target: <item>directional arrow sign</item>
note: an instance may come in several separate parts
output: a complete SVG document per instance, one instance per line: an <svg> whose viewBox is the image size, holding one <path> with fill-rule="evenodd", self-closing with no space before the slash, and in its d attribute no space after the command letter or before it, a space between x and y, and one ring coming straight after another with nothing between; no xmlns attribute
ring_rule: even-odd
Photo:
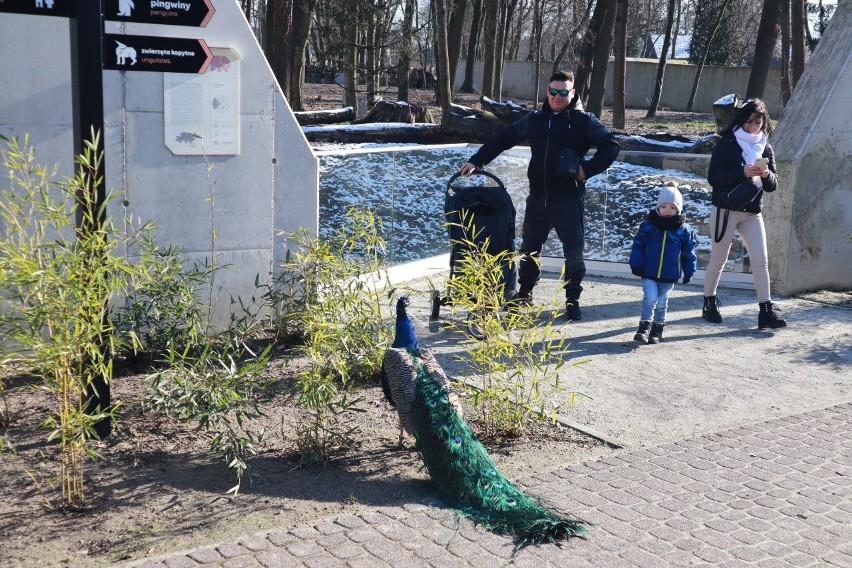
<svg viewBox="0 0 852 568"><path fill-rule="evenodd" d="M115 34L104 34L104 68L115 70L171 72L175 73L204 73L214 57L203 39L191 39Z"/></svg>
<svg viewBox="0 0 852 568"><path fill-rule="evenodd" d="M0 0L0 12L31 14L39 15L68 16L68 0Z"/></svg>
<svg viewBox="0 0 852 568"><path fill-rule="evenodd" d="M106 0L104 17L108 20L202 27L206 26L215 11L211 0Z"/></svg>

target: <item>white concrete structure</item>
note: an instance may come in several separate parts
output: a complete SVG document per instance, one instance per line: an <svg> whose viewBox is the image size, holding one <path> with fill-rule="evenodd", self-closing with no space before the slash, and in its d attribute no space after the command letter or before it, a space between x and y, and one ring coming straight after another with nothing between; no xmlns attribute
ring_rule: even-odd
<svg viewBox="0 0 852 568"><path fill-rule="evenodd" d="M105 33L204 39L211 48L230 48L240 56L239 102L240 154L227 156L174 156L164 144L164 73L104 70L105 172L107 190L119 192L121 198L112 202L108 213L118 219L128 214L142 221L154 221L158 243L179 245L188 261L208 259L229 267L216 274L213 291L215 320L220 324L228 321L230 297L252 297L257 275L264 284L283 259L287 247L280 232L293 232L303 226L315 234L318 228L318 165L236 0L212 0L216 11L205 28L106 21ZM0 134L10 137L28 134L41 164L59 163L62 174L73 172L73 131L70 21L66 18L2 13L0 19Z"/></svg>
<svg viewBox="0 0 852 568"><path fill-rule="evenodd" d="M848 289L852 286L852 108L849 103L852 82L852 0L841 1L807 66L771 139L775 151L781 183L777 192L766 197L765 210L773 287L785 295L821 288Z"/></svg>

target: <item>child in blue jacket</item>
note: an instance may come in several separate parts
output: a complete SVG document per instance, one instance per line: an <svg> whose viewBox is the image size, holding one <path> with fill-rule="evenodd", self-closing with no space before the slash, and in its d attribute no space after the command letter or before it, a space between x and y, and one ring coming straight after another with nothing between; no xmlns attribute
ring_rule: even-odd
<svg viewBox="0 0 852 568"><path fill-rule="evenodd" d="M633 340L655 345L661 341L666 317L669 294L683 273L683 284L688 284L696 269L695 240L694 230L686 222L682 210L683 199L676 182L670 181L660 190L656 208L651 210L640 226L634 238L629 263L633 274L641 277L644 292L639 327Z"/></svg>

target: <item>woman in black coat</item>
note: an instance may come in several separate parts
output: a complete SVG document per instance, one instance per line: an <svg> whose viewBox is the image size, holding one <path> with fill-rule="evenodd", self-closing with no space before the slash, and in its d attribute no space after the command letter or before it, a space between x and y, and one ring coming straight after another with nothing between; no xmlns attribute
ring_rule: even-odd
<svg viewBox="0 0 852 568"><path fill-rule="evenodd" d="M766 232L761 212L763 193L776 191L778 182L773 150L767 139L772 127L765 103L760 99L749 99L736 113L731 123L721 134L721 139L713 150L708 171L708 180L713 189L710 227L714 237L710 259L706 272L702 316L710 322L720 323L722 319L716 294L723 267L727 260L735 231L740 234L749 255L755 288L759 303L758 325L759 329L786 327L786 322L777 316L770 295ZM729 209L721 193L744 182L749 181L758 188L755 199L735 210Z"/></svg>

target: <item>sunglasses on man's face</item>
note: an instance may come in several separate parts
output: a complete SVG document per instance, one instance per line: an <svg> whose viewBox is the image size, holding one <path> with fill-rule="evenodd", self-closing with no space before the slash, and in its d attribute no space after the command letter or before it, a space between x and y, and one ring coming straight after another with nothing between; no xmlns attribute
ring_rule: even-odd
<svg viewBox="0 0 852 568"><path fill-rule="evenodd" d="M570 94L571 90L572 89L563 89L549 88L549 91L548 91L551 96L555 96L558 94L564 97L566 97Z"/></svg>

